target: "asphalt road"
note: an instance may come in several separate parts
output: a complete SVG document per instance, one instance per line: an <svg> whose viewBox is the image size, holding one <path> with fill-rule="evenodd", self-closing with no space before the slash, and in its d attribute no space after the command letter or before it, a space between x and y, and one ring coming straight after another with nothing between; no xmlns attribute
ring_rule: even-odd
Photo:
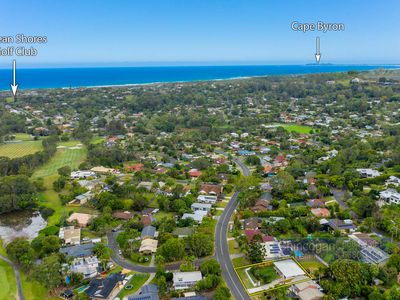
<svg viewBox="0 0 400 300"><path fill-rule="evenodd" d="M5 257L1 255L0 254L0 259L4 260L5 261L12 266L12 267L14 271L15 276L17 284L18 296L19 300L25 300L25 298L23 294L22 286L20 277L20 273L17 267L12 261Z"/></svg>
<svg viewBox="0 0 400 300"><path fill-rule="evenodd" d="M222 272L222 275L233 297L238 300L250 300L250 298L245 290L238 277L234 270L232 262L230 258L227 238L227 234L229 222L230 219L237 206L237 202L238 192L235 192L219 219L216 226L215 238L216 254L216 258L220 264ZM239 166L242 170L244 176L249 176L250 172L248 168L242 162L237 159L233 159ZM218 153L227 156L227 154L219 150Z"/></svg>
<svg viewBox="0 0 400 300"><path fill-rule="evenodd" d="M217 223L215 233L215 257L220 264L222 272L222 275L233 297L238 300L251 300L241 283L234 270L232 262L230 258L227 237L229 221L237 205L238 192L236 191L220 216ZM127 269L144 273L156 273L156 267L144 266L135 264L127 260L117 253L119 253L119 248L116 241L117 232L111 232L107 235L108 239L108 244L112 251L113 249L112 259L115 263ZM233 159L239 166L242 170L244 176L249 176L250 172L246 165L237 159ZM180 263L176 263L172 264L166 265L166 269L170 271L179 269ZM208 258L195 260L195 265L199 265ZM222 151L215 151L218 153L227 156L228 154Z"/></svg>
<svg viewBox="0 0 400 300"><path fill-rule="evenodd" d="M136 264L126 259L122 256L118 254L120 249L116 241L116 237L119 232L109 232L107 235L109 248L113 251L111 258L114 263L126 269L143 273L155 273L157 269L155 266L145 266ZM178 262L174 263L165 265L166 270L171 271L175 270L179 270L179 268L182 262ZM206 257L204 258L198 259L194 261L194 266L200 266L203 262L211 257Z"/></svg>

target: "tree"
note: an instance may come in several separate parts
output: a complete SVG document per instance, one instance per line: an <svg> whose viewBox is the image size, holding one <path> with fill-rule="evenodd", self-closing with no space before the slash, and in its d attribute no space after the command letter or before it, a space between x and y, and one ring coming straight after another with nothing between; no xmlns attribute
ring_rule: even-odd
<svg viewBox="0 0 400 300"><path fill-rule="evenodd" d="M65 177L69 177L71 174L72 170L70 166L64 166L60 168L57 171L59 175Z"/></svg>
<svg viewBox="0 0 400 300"><path fill-rule="evenodd" d="M10 176L0 177L0 214L17 210L27 208L35 204L36 196L36 192L35 185L31 183L28 177L24 175L17 175L15 176Z"/></svg>
<svg viewBox="0 0 400 300"><path fill-rule="evenodd" d="M252 156L247 156L245 160L246 163L250 165L257 166L261 165L261 161L259 157L255 155L250 155Z"/></svg>
<svg viewBox="0 0 400 300"><path fill-rule="evenodd" d="M348 241L344 240L339 240L336 244L335 257L338 259L348 259L357 260L361 258L360 246L355 242L351 240Z"/></svg>
<svg viewBox="0 0 400 300"><path fill-rule="evenodd" d="M6 250L8 255L12 261L13 261L19 265L26 270L30 268L32 266L35 256L34 251L30 245L29 241L23 238L19 238L15 239L6 246Z"/></svg>
<svg viewBox="0 0 400 300"><path fill-rule="evenodd" d="M32 240L31 245L31 247L35 250L39 257L42 257L48 255L52 253L57 253L59 250L61 246L61 241L58 236L51 235L49 236L39 236Z"/></svg>
<svg viewBox="0 0 400 300"><path fill-rule="evenodd" d="M249 245L247 255L248 259L253 263L258 263L263 261L265 256L265 248L259 243L255 241L252 241Z"/></svg>
<svg viewBox="0 0 400 300"><path fill-rule="evenodd" d="M296 181L293 176L288 173L284 171L280 172L275 176L271 178L271 184L273 188L273 192L278 194L282 194L295 192L296 188L297 189L298 185Z"/></svg>
<svg viewBox="0 0 400 300"><path fill-rule="evenodd" d="M61 272L61 264L58 255L51 255L43 259L42 263L36 266L33 275L36 280L49 289L53 289L57 287L62 283L63 279Z"/></svg>
<svg viewBox="0 0 400 300"><path fill-rule="evenodd" d="M183 241L177 238L173 238L168 240L158 249L158 254L164 257L165 261L168 262L181 260L185 255L185 249Z"/></svg>
<svg viewBox="0 0 400 300"><path fill-rule="evenodd" d="M211 259L202 263L200 267L200 270L203 276L206 276L211 274L218 275L218 276L221 275L221 270L220 265L217 261L216 259Z"/></svg>
<svg viewBox="0 0 400 300"><path fill-rule="evenodd" d="M166 294L167 290L167 284L165 276L161 276L157 278L157 283L160 296L162 297Z"/></svg>
<svg viewBox="0 0 400 300"><path fill-rule="evenodd" d="M219 285L216 289L214 295L213 299L216 300L229 300L231 298L231 294L229 289L227 287Z"/></svg>
<svg viewBox="0 0 400 300"><path fill-rule="evenodd" d="M206 234L202 233L195 233L187 237L186 241L188 248L191 253L197 257L203 257L212 254L213 250L213 244L214 246L213 240L211 237Z"/></svg>
<svg viewBox="0 0 400 300"><path fill-rule="evenodd" d="M195 266L194 266L193 262L195 259L196 258L192 256L189 256L185 257L185 262L181 264L179 270L182 272L186 272L195 271Z"/></svg>
<svg viewBox="0 0 400 300"><path fill-rule="evenodd" d="M368 265L355 261L347 259L340 259L333 262L329 267L333 277L336 282L342 285L344 289L348 291L349 295L353 297L360 295L363 286L368 285L372 279L369 273L368 269Z"/></svg>
<svg viewBox="0 0 400 300"><path fill-rule="evenodd" d="M110 249L102 243L96 243L96 244L93 250L97 257L100 259L103 270L107 269L106 268L106 266L110 258Z"/></svg>

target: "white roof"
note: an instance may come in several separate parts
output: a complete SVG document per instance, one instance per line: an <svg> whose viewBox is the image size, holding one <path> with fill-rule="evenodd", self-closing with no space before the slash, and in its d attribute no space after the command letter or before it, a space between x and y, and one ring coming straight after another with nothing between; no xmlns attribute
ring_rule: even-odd
<svg viewBox="0 0 400 300"><path fill-rule="evenodd" d="M185 282L196 282L201 280L202 279L202 275L200 271L195 271L191 272L177 272L173 273L173 280L174 284L177 284Z"/></svg>
<svg viewBox="0 0 400 300"><path fill-rule="evenodd" d="M206 203L194 203L190 206L193 208L193 207L200 208L210 208L211 210L212 206L213 205Z"/></svg>
<svg viewBox="0 0 400 300"><path fill-rule="evenodd" d="M283 276L287 278L306 275L305 274L305 273L293 260L289 259L287 260L286 260L274 262L274 264L277 269Z"/></svg>

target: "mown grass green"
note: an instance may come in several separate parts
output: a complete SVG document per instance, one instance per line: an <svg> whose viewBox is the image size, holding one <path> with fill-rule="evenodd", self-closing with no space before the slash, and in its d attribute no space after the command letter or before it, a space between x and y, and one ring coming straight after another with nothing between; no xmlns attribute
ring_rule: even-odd
<svg viewBox="0 0 400 300"><path fill-rule="evenodd" d="M17 288L16 281L13 269L9 264L1 259L0 260L0 299L17 299Z"/></svg>
<svg viewBox="0 0 400 300"><path fill-rule="evenodd" d="M30 140L32 141L26 141L16 142L1 144L0 147L0 156L3 156L11 158L16 158L21 157L41 151L43 149L42 145L42 141L34 141Z"/></svg>

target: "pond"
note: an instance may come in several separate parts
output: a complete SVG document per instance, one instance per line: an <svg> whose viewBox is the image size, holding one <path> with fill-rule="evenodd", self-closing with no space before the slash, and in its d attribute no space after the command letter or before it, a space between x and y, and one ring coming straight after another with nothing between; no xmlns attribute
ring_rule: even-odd
<svg viewBox="0 0 400 300"><path fill-rule="evenodd" d="M31 240L38 236L39 231L46 227L47 223L42 217L40 213L36 211L24 210L0 215L0 237L3 241L6 244L18 237L25 237Z"/></svg>

